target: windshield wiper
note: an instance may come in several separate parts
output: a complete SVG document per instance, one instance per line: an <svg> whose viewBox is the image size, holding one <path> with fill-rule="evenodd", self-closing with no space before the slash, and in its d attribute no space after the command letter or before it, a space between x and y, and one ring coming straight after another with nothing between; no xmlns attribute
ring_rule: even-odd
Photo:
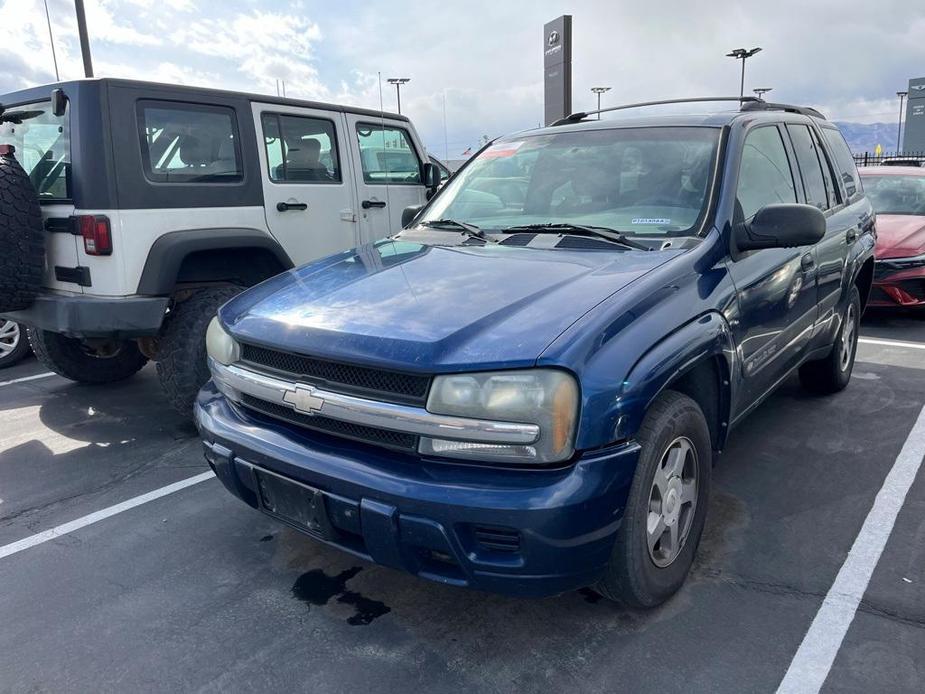
<svg viewBox="0 0 925 694"><path fill-rule="evenodd" d="M541 224L528 224L509 227L501 230L506 233L517 231L555 232L563 233L578 232L587 235L602 238L625 246L632 249L650 251L654 249L641 243L631 240L624 234L608 227L572 224L568 223L543 223Z"/></svg>
<svg viewBox="0 0 925 694"><path fill-rule="evenodd" d="M478 226L451 219L438 219L436 220L426 220L419 223L420 226L439 229L456 229L461 231L472 237L481 239L485 241L491 241Z"/></svg>

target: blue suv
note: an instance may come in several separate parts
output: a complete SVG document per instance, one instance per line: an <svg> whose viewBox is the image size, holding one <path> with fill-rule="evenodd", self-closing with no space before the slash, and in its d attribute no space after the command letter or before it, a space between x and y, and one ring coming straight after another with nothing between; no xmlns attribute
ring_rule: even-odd
<svg viewBox="0 0 925 694"><path fill-rule="evenodd" d="M734 110L596 120L581 112L548 127L501 138L484 148L424 206L405 210L405 227L389 238L291 270L239 295L222 307L206 334L212 380L200 391L195 412L207 459L226 487L244 502L319 540L375 562L443 583L519 595L543 596L586 586L632 606L654 607L681 587L692 562L706 519L712 465L731 429L793 372L815 393L834 393L849 384L860 319L873 280L874 217L850 153L838 130L813 109L736 98Z"/></svg>

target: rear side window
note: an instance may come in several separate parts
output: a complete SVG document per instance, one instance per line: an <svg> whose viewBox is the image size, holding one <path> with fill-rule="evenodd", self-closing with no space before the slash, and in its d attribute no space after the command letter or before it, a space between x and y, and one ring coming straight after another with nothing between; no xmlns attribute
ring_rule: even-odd
<svg viewBox="0 0 925 694"><path fill-rule="evenodd" d="M0 126L0 144L14 145L15 156L29 177L41 201L66 200L71 198L71 163L69 117L69 109L62 117L54 116L49 101L8 108L4 113L4 119Z"/></svg>
<svg viewBox="0 0 925 694"><path fill-rule="evenodd" d="M828 198L823 171L823 164L810 131L806 125L787 124L787 129L790 135L802 178L806 201L822 210L828 209L830 205Z"/></svg>
<svg viewBox="0 0 925 694"><path fill-rule="evenodd" d="M275 182L316 183L340 182L341 178L334 124L329 120L289 115L264 113L261 118L267 156L269 178Z"/></svg>
<svg viewBox="0 0 925 694"><path fill-rule="evenodd" d="M822 131L826 141L835 158L835 166L837 174L841 179L848 197L850 198L862 190L859 176L856 165L847 144L839 131L831 128L823 128Z"/></svg>
<svg viewBox="0 0 925 694"><path fill-rule="evenodd" d="M138 115L144 172L149 180L162 183L217 183L242 181L243 172L236 119L233 109L225 107L142 100L138 104Z"/></svg>
<svg viewBox="0 0 925 694"><path fill-rule="evenodd" d="M356 129L364 181L371 184L383 183L414 184L421 184L421 163L406 130L396 127L359 123Z"/></svg>
<svg viewBox="0 0 925 694"><path fill-rule="evenodd" d="M748 219L767 204L796 202L796 194L790 165L780 133L775 126L766 126L753 129L746 137L742 155L737 188L737 201L744 219Z"/></svg>

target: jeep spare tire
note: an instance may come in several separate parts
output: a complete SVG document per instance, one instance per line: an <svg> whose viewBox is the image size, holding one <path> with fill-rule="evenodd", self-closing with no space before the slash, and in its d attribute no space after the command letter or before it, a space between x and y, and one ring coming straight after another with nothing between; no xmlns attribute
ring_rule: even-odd
<svg viewBox="0 0 925 694"><path fill-rule="evenodd" d="M24 309L32 304L41 286L44 269L44 230L38 196L28 176L14 156L12 147L0 145L0 313Z"/></svg>

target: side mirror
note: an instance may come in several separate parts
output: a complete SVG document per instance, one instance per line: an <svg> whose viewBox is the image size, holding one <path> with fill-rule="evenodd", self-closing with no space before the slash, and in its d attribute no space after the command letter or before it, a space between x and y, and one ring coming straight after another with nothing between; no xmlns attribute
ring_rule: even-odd
<svg viewBox="0 0 925 694"><path fill-rule="evenodd" d="M427 198L430 199L437 191L441 183L440 172L439 168L431 162L426 162L423 166L423 178L424 184L427 190Z"/></svg>
<svg viewBox="0 0 925 694"><path fill-rule="evenodd" d="M813 245L824 237L826 229L826 222L823 213L817 208L811 205L791 203L767 205L759 210L750 222L738 224L734 228L734 242L738 251L748 251L767 248L786 248Z"/></svg>
<svg viewBox="0 0 925 694"><path fill-rule="evenodd" d="M402 212L401 223L403 228L408 227L413 221L425 205L422 204L405 207Z"/></svg>
<svg viewBox="0 0 925 694"><path fill-rule="evenodd" d="M67 102L67 98L62 89L56 88L51 91L51 107L53 115L57 117L61 117L65 114Z"/></svg>

